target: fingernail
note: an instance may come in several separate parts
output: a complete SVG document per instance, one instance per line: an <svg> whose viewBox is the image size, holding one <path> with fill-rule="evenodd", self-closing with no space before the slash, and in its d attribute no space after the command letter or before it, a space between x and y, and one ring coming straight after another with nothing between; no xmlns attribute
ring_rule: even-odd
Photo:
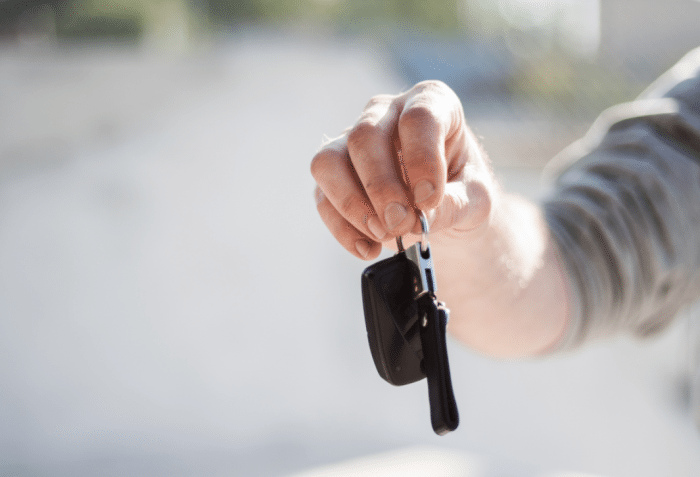
<svg viewBox="0 0 700 477"><path fill-rule="evenodd" d="M378 240L382 240L386 236L386 232L384 230L380 220L377 216L371 216L367 222L368 227L372 233Z"/></svg>
<svg viewBox="0 0 700 477"><path fill-rule="evenodd" d="M357 240L355 244L357 250L360 255L364 258L366 258L369 252L370 248L370 247L369 243L363 240Z"/></svg>
<svg viewBox="0 0 700 477"><path fill-rule="evenodd" d="M416 184L413 191L414 195L414 200L416 204L420 203L426 200L432 196L435 191L435 188L432 183L427 180L422 180Z"/></svg>
<svg viewBox="0 0 700 477"><path fill-rule="evenodd" d="M405 207L398 203L391 203L385 208L384 217L388 228L392 229L399 225L407 215L407 211Z"/></svg>

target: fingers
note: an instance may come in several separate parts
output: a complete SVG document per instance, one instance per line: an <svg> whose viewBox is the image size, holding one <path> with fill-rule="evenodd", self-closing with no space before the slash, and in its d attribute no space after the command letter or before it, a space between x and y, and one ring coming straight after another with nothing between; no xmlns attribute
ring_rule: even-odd
<svg viewBox="0 0 700 477"><path fill-rule="evenodd" d="M490 210L488 181L482 181L474 173L469 180L464 171L479 171L484 162L480 157L480 151L465 124L461 104L455 93L442 83L432 81L420 83L407 92L397 96L377 96L368 103L357 123L340 137L326 144L315 156L311 165L311 171L318 185L318 210L327 226L336 238L348 251L361 258L369 259L378 255L382 242L389 242L394 237L420 231L420 224L414 211L416 207L431 214L436 222L430 228L434 231L459 225L468 229L484 217L484 210Z"/></svg>
<svg viewBox="0 0 700 477"><path fill-rule="evenodd" d="M463 134L465 126L460 102L452 90L440 82L431 81L420 83L402 96L405 100L398 122L398 132L402 158L408 178L408 185L413 197L413 201L417 208L427 211L438 206L442 199L448 178L448 167L455 168L453 162L463 160L463 151L453 151L454 136ZM446 157L446 146L450 147L450 156ZM458 143L464 143L463 136Z"/></svg>
<svg viewBox="0 0 700 477"><path fill-rule="evenodd" d="M319 187L316 187L315 193L317 205L317 209L324 223L339 243L352 254L359 258L367 260L373 259L377 257L381 251L382 247L381 243L374 241L360 232L337 211Z"/></svg>
<svg viewBox="0 0 700 477"><path fill-rule="evenodd" d="M377 215L370 218L369 224L378 239L382 239L388 234L401 235L411 230L416 218L401 175L393 139L399 114L398 106L388 97L379 97L369 103L361 118L347 135L347 149L356 173L362 184L365 192Z"/></svg>
<svg viewBox="0 0 700 477"><path fill-rule="evenodd" d="M431 229L436 231L450 229L457 231L471 231L485 223L490 216L494 194L489 188L488 184L479 180L470 180L467 184L452 182L447 185L443 200L439 207L431 211L429 219Z"/></svg>
<svg viewBox="0 0 700 477"><path fill-rule="evenodd" d="M382 239L385 232L380 231L379 237L372 224L376 221L376 214L357 175L347 152L346 137L342 136L327 144L318 152L312 161L311 172L327 203L335 209L336 213L355 229L354 237L361 235L374 241L378 241ZM320 205L324 201L316 203Z"/></svg>

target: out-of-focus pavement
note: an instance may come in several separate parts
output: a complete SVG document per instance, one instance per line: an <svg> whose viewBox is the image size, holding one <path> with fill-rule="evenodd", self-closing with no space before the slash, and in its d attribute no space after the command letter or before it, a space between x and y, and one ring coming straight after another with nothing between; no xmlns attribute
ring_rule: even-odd
<svg viewBox="0 0 700 477"><path fill-rule="evenodd" d="M476 355L451 341L449 352L462 425L455 433L437 438L430 428L425 382L394 389L376 375L366 340L358 281L364 264L341 250L316 216L308 164L324 134L335 135L352 122L371 95L407 88L370 43L250 34L198 55L166 57L147 52L96 50L61 52L5 49L0 56L0 476L169 475L226 476L325 475L416 475L428 466L431 475L508 476L600 475L613 476L695 476L700 474L700 438L689 417L685 385L687 324L684 318L660 338L641 343L626 339L594 345L573 354L531 361L499 362ZM516 190L537 195L537 171L492 153L505 183ZM513 135L499 121L474 119L477 131L496 148Z"/></svg>

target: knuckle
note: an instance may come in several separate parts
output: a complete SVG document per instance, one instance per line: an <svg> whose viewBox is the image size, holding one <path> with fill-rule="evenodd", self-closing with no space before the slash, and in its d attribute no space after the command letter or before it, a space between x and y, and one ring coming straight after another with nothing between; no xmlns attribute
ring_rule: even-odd
<svg viewBox="0 0 700 477"><path fill-rule="evenodd" d="M377 106L382 105L390 104L394 97L392 95L384 94L379 94L381 95L376 95L371 98L366 105L364 109L367 110L371 109Z"/></svg>
<svg viewBox="0 0 700 477"><path fill-rule="evenodd" d="M373 118L361 118L352 128L348 134L348 143L359 141L357 140L363 140L367 137L377 133L378 128L377 123Z"/></svg>
<svg viewBox="0 0 700 477"><path fill-rule="evenodd" d="M425 101L417 101L403 111L399 119L399 128L402 129L417 130L415 129L424 130L427 128L432 129L437 127L436 115L435 114L432 107Z"/></svg>
<svg viewBox="0 0 700 477"><path fill-rule="evenodd" d="M338 164L338 161L342 159L342 155L339 151L329 148L325 148L316 153L311 162L310 169L312 176L318 181L322 180L323 177Z"/></svg>
<svg viewBox="0 0 700 477"><path fill-rule="evenodd" d="M326 157L324 153L318 152L312 159L310 166L310 170L313 177L318 181L321 171L325 169L325 165Z"/></svg>
<svg viewBox="0 0 700 477"><path fill-rule="evenodd" d="M362 119L352 128L348 134L347 141L349 151L356 151L362 148L373 135L378 134L378 127L375 121L368 119Z"/></svg>
<svg viewBox="0 0 700 477"><path fill-rule="evenodd" d="M452 90L445 83L439 80L431 79L432 80L427 80L417 83L414 88L421 92L438 92L442 93Z"/></svg>
<svg viewBox="0 0 700 477"><path fill-rule="evenodd" d="M439 80L432 79L430 80L421 81L421 82L417 84L424 88L429 89L444 90L450 88L445 83Z"/></svg>

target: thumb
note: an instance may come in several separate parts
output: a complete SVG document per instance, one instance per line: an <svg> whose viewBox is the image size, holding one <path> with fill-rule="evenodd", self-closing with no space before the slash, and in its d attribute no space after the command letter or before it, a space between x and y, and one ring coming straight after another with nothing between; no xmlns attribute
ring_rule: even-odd
<svg viewBox="0 0 700 477"><path fill-rule="evenodd" d="M497 186L490 173L487 171L478 177L466 178L465 172L460 179L447 183L444 195L439 207L426 212L430 226L430 231L434 232L451 230L457 232L466 232L477 228L487 221L490 216L495 195L497 190ZM414 231L414 233L420 233L420 223Z"/></svg>

